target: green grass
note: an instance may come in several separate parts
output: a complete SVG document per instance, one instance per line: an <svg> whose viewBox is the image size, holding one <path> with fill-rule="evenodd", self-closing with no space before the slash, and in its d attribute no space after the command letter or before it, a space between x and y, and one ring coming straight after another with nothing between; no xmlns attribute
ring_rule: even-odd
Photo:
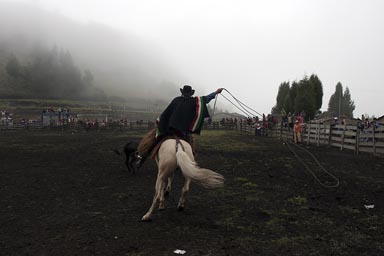
<svg viewBox="0 0 384 256"><path fill-rule="evenodd" d="M247 182L242 185L242 186L247 189L253 189L257 188L257 185L255 183L249 182Z"/></svg>
<svg viewBox="0 0 384 256"><path fill-rule="evenodd" d="M298 196L290 198L289 197L288 202L289 202L296 205L303 205L307 204L308 200L304 197Z"/></svg>

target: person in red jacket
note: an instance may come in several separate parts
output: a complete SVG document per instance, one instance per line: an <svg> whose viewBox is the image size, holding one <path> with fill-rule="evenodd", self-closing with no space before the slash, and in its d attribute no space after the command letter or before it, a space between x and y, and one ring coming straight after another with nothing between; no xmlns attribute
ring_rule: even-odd
<svg viewBox="0 0 384 256"><path fill-rule="evenodd" d="M297 120L296 119L294 126L294 142L297 143L301 143L301 132L302 128L301 127L301 123Z"/></svg>

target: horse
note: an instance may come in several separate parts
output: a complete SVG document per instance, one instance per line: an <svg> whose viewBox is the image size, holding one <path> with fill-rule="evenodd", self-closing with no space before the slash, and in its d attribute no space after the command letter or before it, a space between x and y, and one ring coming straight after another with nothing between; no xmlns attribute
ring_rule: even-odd
<svg viewBox="0 0 384 256"><path fill-rule="evenodd" d="M194 158L191 146L184 140L176 138L171 138L163 141L155 157L158 169L158 173L155 188L155 194L151 205L147 213L140 219L145 222L151 221L152 214L158 202L159 204L159 210L164 210L164 196L166 192L169 192L174 173L177 168L180 168L185 179L185 181L178 204L177 209L180 211L184 210L185 204L185 197L189 190L190 182L192 181L206 188L213 188L222 187L224 183L224 178L222 175L211 170L199 167L195 161ZM165 182L168 178L168 184L165 190Z"/></svg>
<svg viewBox="0 0 384 256"><path fill-rule="evenodd" d="M125 158L125 163L129 172L133 172L134 175L136 170L136 169L141 167L143 160L139 165L135 165L134 162L139 160L137 156L137 150L139 143L139 141L134 139L125 144L123 150L125 154L126 160ZM115 149L113 150L116 154L121 155L121 154L118 149Z"/></svg>

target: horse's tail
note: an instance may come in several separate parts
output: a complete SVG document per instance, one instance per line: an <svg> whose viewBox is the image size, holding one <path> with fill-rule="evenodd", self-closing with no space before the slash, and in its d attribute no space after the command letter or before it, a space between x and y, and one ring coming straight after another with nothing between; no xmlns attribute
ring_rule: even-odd
<svg viewBox="0 0 384 256"><path fill-rule="evenodd" d="M222 187L224 183L224 177L220 174L208 169L202 168L199 167L196 162L192 161L187 154L187 153L182 150L176 151L177 162L181 169L183 174L187 177L192 179L192 180L206 188L213 188Z"/></svg>

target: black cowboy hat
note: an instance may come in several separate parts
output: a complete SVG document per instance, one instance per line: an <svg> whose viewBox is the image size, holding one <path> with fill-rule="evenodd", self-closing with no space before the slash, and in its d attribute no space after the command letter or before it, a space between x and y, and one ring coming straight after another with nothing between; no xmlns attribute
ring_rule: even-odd
<svg viewBox="0 0 384 256"><path fill-rule="evenodd" d="M196 90L193 90L191 86L187 85L183 85L185 86L182 88L180 88L180 92L183 93L181 94L187 97L189 97L193 95L195 91Z"/></svg>

